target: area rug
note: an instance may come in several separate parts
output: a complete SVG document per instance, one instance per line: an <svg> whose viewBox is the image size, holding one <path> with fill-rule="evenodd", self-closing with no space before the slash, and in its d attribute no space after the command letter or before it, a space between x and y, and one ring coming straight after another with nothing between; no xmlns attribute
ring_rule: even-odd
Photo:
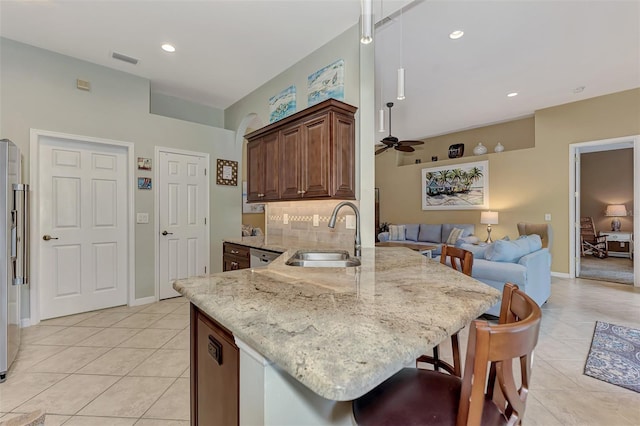
<svg viewBox="0 0 640 426"><path fill-rule="evenodd" d="M584 374L609 383L640 393L640 330L599 321L597 320L591 346L585 366Z"/></svg>
<svg viewBox="0 0 640 426"><path fill-rule="evenodd" d="M627 258L615 258L611 257L603 259L596 258L591 256L586 256L580 258L580 278L584 278L633 285L634 281L633 265L633 261Z"/></svg>

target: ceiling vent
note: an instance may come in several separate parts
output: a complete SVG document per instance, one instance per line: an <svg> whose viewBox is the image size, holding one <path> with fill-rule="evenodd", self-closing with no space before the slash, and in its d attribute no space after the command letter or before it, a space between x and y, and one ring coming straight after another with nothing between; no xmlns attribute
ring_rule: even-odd
<svg viewBox="0 0 640 426"><path fill-rule="evenodd" d="M126 62L135 65L137 64L139 60L135 58L116 52L112 52L112 58Z"/></svg>

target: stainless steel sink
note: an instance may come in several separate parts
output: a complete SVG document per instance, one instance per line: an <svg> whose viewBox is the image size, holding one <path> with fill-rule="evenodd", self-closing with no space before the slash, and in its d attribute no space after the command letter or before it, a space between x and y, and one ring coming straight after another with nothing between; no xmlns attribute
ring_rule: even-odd
<svg viewBox="0 0 640 426"><path fill-rule="evenodd" d="M360 259L350 256L348 252L344 250L299 250L290 258L284 263L289 266L312 267L353 267L361 265Z"/></svg>

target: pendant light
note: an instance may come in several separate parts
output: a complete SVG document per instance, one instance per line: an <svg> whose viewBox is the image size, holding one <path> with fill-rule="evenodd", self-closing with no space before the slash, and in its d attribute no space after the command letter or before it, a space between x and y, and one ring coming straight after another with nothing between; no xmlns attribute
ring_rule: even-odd
<svg viewBox="0 0 640 426"><path fill-rule="evenodd" d="M384 76L382 70L380 73L380 98L381 108L380 106L378 121L379 119L379 125L378 132L382 133L386 132L385 127L385 117L383 89L384 81ZM380 13L381 17L384 17L383 8L383 0L380 0Z"/></svg>
<svg viewBox="0 0 640 426"><path fill-rule="evenodd" d="M361 0L361 38L360 40L362 44L370 44L373 40L373 9L372 0Z"/></svg>
<svg viewBox="0 0 640 426"><path fill-rule="evenodd" d="M397 72L397 100L405 100L405 71L403 67L403 9L401 9L400 20L400 67Z"/></svg>

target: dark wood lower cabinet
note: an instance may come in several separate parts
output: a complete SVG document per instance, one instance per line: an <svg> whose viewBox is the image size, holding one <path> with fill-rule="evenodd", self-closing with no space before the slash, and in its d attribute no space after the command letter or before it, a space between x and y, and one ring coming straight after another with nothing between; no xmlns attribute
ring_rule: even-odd
<svg viewBox="0 0 640 426"><path fill-rule="evenodd" d="M239 352L231 333L199 310L195 305L191 304L191 424L204 426L215 425L239 425Z"/></svg>

